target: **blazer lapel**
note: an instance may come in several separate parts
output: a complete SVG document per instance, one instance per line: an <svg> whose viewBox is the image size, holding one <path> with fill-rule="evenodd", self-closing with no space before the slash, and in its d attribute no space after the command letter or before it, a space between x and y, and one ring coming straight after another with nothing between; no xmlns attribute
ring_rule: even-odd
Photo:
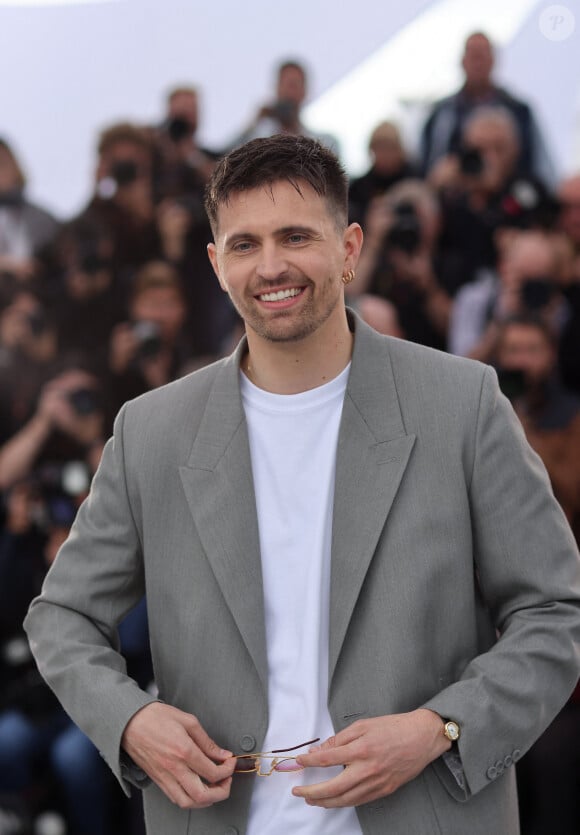
<svg viewBox="0 0 580 835"><path fill-rule="evenodd" d="M267 694L267 663L261 566L257 517L248 437L239 388L239 361L245 348L245 340L218 372L187 465L180 468L183 487L201 542L223 595Z"/></svg>
<svg viewBox="0 0 580 835"><path fill-rule="evenodd" d="M357 319L354 351L343 411L337 451L335 497L334 501L330 606L329 683L332 678L359 593L407 465L416 436L406 434L400 409L388 349L388 343Z"/></svg>

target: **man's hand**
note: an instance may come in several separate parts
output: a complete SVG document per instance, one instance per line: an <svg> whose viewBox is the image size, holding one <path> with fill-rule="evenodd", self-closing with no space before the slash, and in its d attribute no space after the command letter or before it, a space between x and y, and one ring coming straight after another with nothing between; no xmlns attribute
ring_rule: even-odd
<svg viewBox="0 0 580 835"><path fill-rule="evenodd" d="M232 752L223 749L210 739L195 716L164 704L155 702L144 707L133 716L125 728L122 739L122 746L136 764L160 787L170 800L181 808L206 808L229 797L232 775L236 761L232 757ZM223 762L230 757L228 764Z"/></svg>
<svg viewBox="0 0 580 835"><path fill-rule="evenodd" d="M47 421L51 428L56 428L68 435L80 444L87 446L101 439L103 435L104 416L101 409L97 409L87 414L79 414L74 408L70 400L71 393L81 389L88 389L96 392L97 380L91 375L79 369L71 369L48 381L43 387L36 415L42 420Z"/></svg>
<svg viewBox="0 0 580 835"><path fill-rule="evenodd" d="M298 762L306 767L346 766L341 774L325 782L293 788L293 794L304 798L308 804L326 808L356 806L390 794L415 777L432 761L449 749L451 744L444 736L442 719L435 713L426 709L419 709L410 713L391 715L357 721L307 754L299 756Z"/></svg>

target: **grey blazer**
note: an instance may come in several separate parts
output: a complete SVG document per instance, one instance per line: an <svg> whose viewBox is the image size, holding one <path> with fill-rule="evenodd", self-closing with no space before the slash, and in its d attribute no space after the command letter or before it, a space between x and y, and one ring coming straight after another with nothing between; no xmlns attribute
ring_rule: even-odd
<svg viewBox="0 0 580 835"><path fill-rule="evenodd" d="M580 563L572 535L552 495L544 468L526 443L518 421L488 367L376 334L354 316L355 343L338 444L332 553L328 705L337 732L359 718L429 707L461 724L459 783L442 758L394 794L357 809L363 833L398 835L512 835L519 832L513 763L525 752L565 702L579 675ZM117 647L116 624L146 592L156 679L160 699L196 715L216 742L235 751L260 750L268 722L266 649L258 532L248 441L239 388L239 365L244 343L231 357L129 403L121 410L92 489L25 623L39 667L75 721L93 740L125 788L130 774L120 755L120 737L129 718L152 698L127 677ZM148 832L157 835L245 832L252 777L235 778L230 799L203 811L184 811L171 804L154 784L144 788Z"/></svg>

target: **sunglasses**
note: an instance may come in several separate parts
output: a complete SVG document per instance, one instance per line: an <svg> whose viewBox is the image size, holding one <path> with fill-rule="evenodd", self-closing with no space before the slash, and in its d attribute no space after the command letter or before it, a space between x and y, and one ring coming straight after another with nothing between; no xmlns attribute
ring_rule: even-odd
<svg viewBox="0 0 580 835"><path fill-rule="evenodd" d="M320 737L289 748L277 749L267 752L259 752L252 754L235 755L237 762L233 773L254 773L262 777L270 776L273 772L294 773L302 771L304 767L296 763L296 756L278 756L319 742Z"/></svg>

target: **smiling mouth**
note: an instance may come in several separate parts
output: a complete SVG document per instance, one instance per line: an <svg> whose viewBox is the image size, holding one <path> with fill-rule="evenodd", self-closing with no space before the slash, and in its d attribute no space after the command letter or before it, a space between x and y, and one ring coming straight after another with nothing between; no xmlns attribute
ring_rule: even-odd
<svg viewBox="0 0 580 835"><path fill-rule="evenodd" d="M283 290L260 294L256 297L261 301L268 302L284 301L295 297L301 294L304 288L292 288Z"/></svg>

